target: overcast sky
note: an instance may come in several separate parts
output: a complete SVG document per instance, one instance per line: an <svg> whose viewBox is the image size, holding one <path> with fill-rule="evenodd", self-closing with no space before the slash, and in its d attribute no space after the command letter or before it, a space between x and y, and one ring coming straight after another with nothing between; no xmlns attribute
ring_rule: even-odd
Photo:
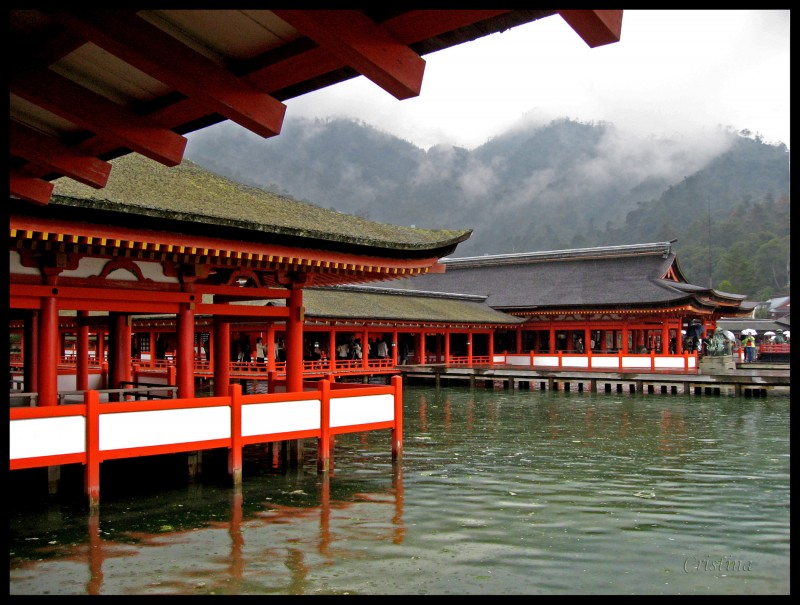
<svg viewBox="0 0 800 605"><path fill-rule="evenodd" d="M790 16L789 10L624 10L620 42L592 49L557 15L425 56L426 66L420 97L399 101L362 76L288 101L286 120L298 117L312 118L351 117L409 141L424 149L440 143L472 148L524 121L544 124L562 116L583 122L611 122L621 129L641 134L692 139L719 126L760 134L765 142L790 144L789 94Z"/></svg>

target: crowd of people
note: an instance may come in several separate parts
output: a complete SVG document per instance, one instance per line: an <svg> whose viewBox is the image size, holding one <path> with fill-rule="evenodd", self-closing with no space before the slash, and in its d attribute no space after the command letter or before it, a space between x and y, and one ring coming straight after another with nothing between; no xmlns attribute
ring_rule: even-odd
<svg viewBox="0 0 800 605"><path fill-rule="evenodd" d="M369 359L385 359L391 357L390 348L392 344L384 338L369 338L367 343L362 343L362 338L351 336L337 345L335 353L337 360L359 360L365 357ZM255 338L255 350L251 347L249 334L242 332L234 342L231 351L231 361L264 363L268 362L268 347L261 336ZM303 359L307 361L325 361L330 357L327 347L318 340L305 339ZM281 362L286 361L286 344L283 336L275 339L275 351L276 361ZM398 362L404 365L407 361L409 349L407 343L403 341L400 349Z"/></svg>

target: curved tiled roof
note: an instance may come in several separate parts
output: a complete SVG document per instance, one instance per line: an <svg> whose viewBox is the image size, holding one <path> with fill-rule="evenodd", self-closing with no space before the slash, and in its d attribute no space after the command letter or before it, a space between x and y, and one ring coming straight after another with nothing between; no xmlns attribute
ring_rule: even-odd
<svg viewBox="0 0 800 605"><path fill-rule="evenodd" d="M49 208L54 211L61 207L69 207L72 211L71 217L78 219L75 209L84 208L88 216L103 211L131 220L148 221L150 228L158 228L159 221L179 221L197 231L220 237L236 237L222 234L242 233L242 239L261 240L267 235L398 251L425 252L446 249L445 254L471 235L472 229L452 230L433 230L384 224L341 213L232 181L186 160L181 165L169 168L136 154L130 154L112 161L114 168L105 188L98 190L66 178L56 180L54 194Z"/></svg>
<svg viewBox="0 0 800 605"><path fill-rule="evenodd" d="M487 305L484 297L451 295L444 296L431 293L402 291L371 287L345 286L329 288L304 288L303 301L307 316L348 319L346 318L374 320L481 324L516 324L524 321L493 309Z"/></svg>
<svg viewBox="0 0 800 605"><path fill-rule="evenodd" d="M630 305L663 306L685 302L700 295L716 300L724 300L735 305L746 297L716 291L665 277L670 273L683 280L670 242L626 246L616 246L534 253L500 255L442 260L447 268L445 273L418 276L389 287L485 295L491 307L504 310L579 307L614 307Z"/></svg>

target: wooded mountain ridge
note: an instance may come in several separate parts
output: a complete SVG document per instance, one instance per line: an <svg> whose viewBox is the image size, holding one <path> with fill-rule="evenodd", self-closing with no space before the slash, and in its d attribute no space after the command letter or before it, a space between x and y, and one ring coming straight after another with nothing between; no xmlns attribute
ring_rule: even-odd
<svg viewBox="0 0 800 605"><path fill-rule="evenodd" d="M583 123L565 118L542 126L504 132L472 150L441 145L425 150L366 124L347 119L285 121L281 135L267 140L226 123L190 135L186 158L227 178L331 209L385 223L437 229L473 228L472 238L459 245L454 257L629 244L674 240L679 264L690 282L762 300L789 292L790 152L784 144L767 144L758 136L719 128L694 141L650 137L643 139L622 133L610 123Z"/></svg>

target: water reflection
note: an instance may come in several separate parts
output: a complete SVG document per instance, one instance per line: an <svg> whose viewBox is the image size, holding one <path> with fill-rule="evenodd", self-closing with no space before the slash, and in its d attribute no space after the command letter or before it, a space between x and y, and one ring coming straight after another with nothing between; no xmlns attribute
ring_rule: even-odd
<svg viewBox="0 0 800 605"><path fill-rule="evenodd" d="M672 396L626 396L405 387L404 459L392 465L389 431L336 436L333 476L316 475L314 445L307 441L304 470L278 474L250 459L240 491L212 482L149 489L150 472L131 473L126 484L104 494L99 514L89 516L76 499L57 502L22 498L11 508L10 594L789 594L789 396L755 400Z"/></svg>

